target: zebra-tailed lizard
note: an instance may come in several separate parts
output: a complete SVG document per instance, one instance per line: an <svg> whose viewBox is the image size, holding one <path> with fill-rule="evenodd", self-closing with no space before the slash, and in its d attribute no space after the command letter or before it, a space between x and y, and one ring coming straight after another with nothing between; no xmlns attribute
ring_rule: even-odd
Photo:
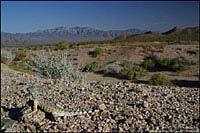
<svg viewBox="0 0 200 133"><path fill-rule="evenodd" d="M40 99L38 96L38 95L35 91L33 87L29 87L31 88L27 88L28 91L31 95L33 99L33 111L30 113L25 114L28 115L36 113L38 111L38 107L43 111L46 113L48 113L53 114L51 115L55 118L54 119L58 117L63 117L65 118L67 116L72 116L81 115L94 112L98 112L100 110L95 110L93 111L91 110L87 112L87 111L82 112L80 111L74 112L70 112L66 111L57 105L51 105L48 103L44 102L41 100Z"/></svg>

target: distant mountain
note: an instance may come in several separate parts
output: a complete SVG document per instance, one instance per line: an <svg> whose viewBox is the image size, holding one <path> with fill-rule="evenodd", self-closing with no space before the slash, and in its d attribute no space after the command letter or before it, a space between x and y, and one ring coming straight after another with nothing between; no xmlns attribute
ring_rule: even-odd
<svg viewBox="0 0 200 133"><path fill-rule="evenodd" d="M143 42L160 41L199 41L199 31L200 31L199 27L190 27L182 29L177 27L175 27L171 29L170 30L163 33L148 31L140 34L130 35L123 35L119 36L114 39L116 41L139 41Z"/></svg>
<svg viewBox="0 0 200 133"><path fill-rule="evenodd" d="M166 32L162 33L164 35L169 35L172 34L170 35L175 34L173 35L178 34L190 34L199 33L199 26L197 27L188 27L183 29L176 27L173 28Z"/></svg>
<svg viewBox="0 0 200 133"><path fill-rule="evenodd" d="M90 41L109 40L121 35L131 35L144 33L146 31L144 31L137 29L117 30L112 30L106 31L88 27L66 27L62 26L56 28L44 30L39 30L35 32L23 33L9 33L1 32L1 46L23 45L42 44L44 44L53 43L65 41L68 42L75 42Z"/></svg>

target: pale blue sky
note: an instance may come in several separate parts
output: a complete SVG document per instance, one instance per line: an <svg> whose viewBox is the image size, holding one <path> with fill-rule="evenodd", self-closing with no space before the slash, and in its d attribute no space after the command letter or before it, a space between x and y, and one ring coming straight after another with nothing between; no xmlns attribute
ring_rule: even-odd
<svg viewBox="0 0 200 133"><path fill-rule="evenodd" d="M101 1L97 2L87 1L76 1L72 2L66 1L41 1L33 2L29 1L23 2L18 1L8 2L10 1L1 2L1 31L14 33L19 32L31 32L42 29L54 28L60 26L86 26L104 30L136 28L140 29L158 31L164 31L175 26L185 27L190 26L199 26L199 11L198 1L188 2L181 1L177 2L169 1L165 2L161 1L154 2L148 1L125 1L127 2L119 1L107 1L105 2Z"/></svg>

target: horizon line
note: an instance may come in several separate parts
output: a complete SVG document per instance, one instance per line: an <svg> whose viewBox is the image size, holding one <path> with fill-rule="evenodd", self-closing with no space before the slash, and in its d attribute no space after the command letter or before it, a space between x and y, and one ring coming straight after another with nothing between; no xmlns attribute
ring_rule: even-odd
<svg viewBox="0 0 200 133"><path fill-rule="evenodd" d="M106 31L113 31L124 30L135 29L145 31L149 31L163 33L160 31L148 30L137 28L125 28L121 29L123 28L119 29L110 29L106 30L95 27L83 26L68 26L60 25L62 26L58 26L54 27L56 26L49 28L43 29L33 30L35 31L23 32L13 32L1 31L1 33L7 33L16 34L20 33L18 34L32 33L40 31L42 31L54 29L62 27L71 28L79 27L80 28L92 28L97 30ZM199 27L199 25L189 26L179 26L175 25L173 26L167 30L165 31L167 31L175 27L182 28L198 27Z"/></svg>

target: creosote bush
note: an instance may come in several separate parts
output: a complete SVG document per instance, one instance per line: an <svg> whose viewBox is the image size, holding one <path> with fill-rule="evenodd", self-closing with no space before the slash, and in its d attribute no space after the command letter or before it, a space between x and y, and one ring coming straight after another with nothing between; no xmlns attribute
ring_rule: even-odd
<svg viewBox="0 0 200 133"><path fill-rule="evenodd" d="M124 67L119 71L121 72L119 72L121 76L128 79L133 80L137 79L143 76L145 76L146 72L147 71L143 68L130 62L126 61L123 63Z"/></svg>
<svg viewBox="0 0 200 133"><path fill-rule="evenodd" d="M54 54L47 53L43 53L33 58L34 63L33 64L35 65L30 65L33 67L31 67L32 69L40 74L45 76L49 78L56 79L74 80L78 80L82 78L82 76L77 67L77 69L76 69L73 67L71 63L67 60L67 56L63 54L54 53Z"/></svg>
<svg viewBox="0 0 200 133"><path fill-rule="evenodd" d="M86 65L83 71L87 72L91 72L95 71L98 67L98 63L95 61L91 62L90 64L86 64Z"/></svg>
<svg viewBox="0 0 200 133"><path fill-rule="evenodd" d="M167 77L163 74L159 73L157 73L153 75L152 76L148 83L151 85L165 85L169 82Z"/></svg>
<svg viewBox="0 0 200 133"><path fill-rule="evenodd" d="M141 66L148 70L153 70L160 71L164 70L171 71L178 71L186 69L188 66L192 64L192 63L189 62L189 60L182 56L177 57L173 58L164 57L160 57L154 54L150 56L145 59L141 64Z"/></svg>
<svg viewBox="0 0 200 133"><path fill-rule="evenodd" d="M1 49L1 62L5 64L10 64L15 58L15 54L10 51L5 49Z"/></svg>

